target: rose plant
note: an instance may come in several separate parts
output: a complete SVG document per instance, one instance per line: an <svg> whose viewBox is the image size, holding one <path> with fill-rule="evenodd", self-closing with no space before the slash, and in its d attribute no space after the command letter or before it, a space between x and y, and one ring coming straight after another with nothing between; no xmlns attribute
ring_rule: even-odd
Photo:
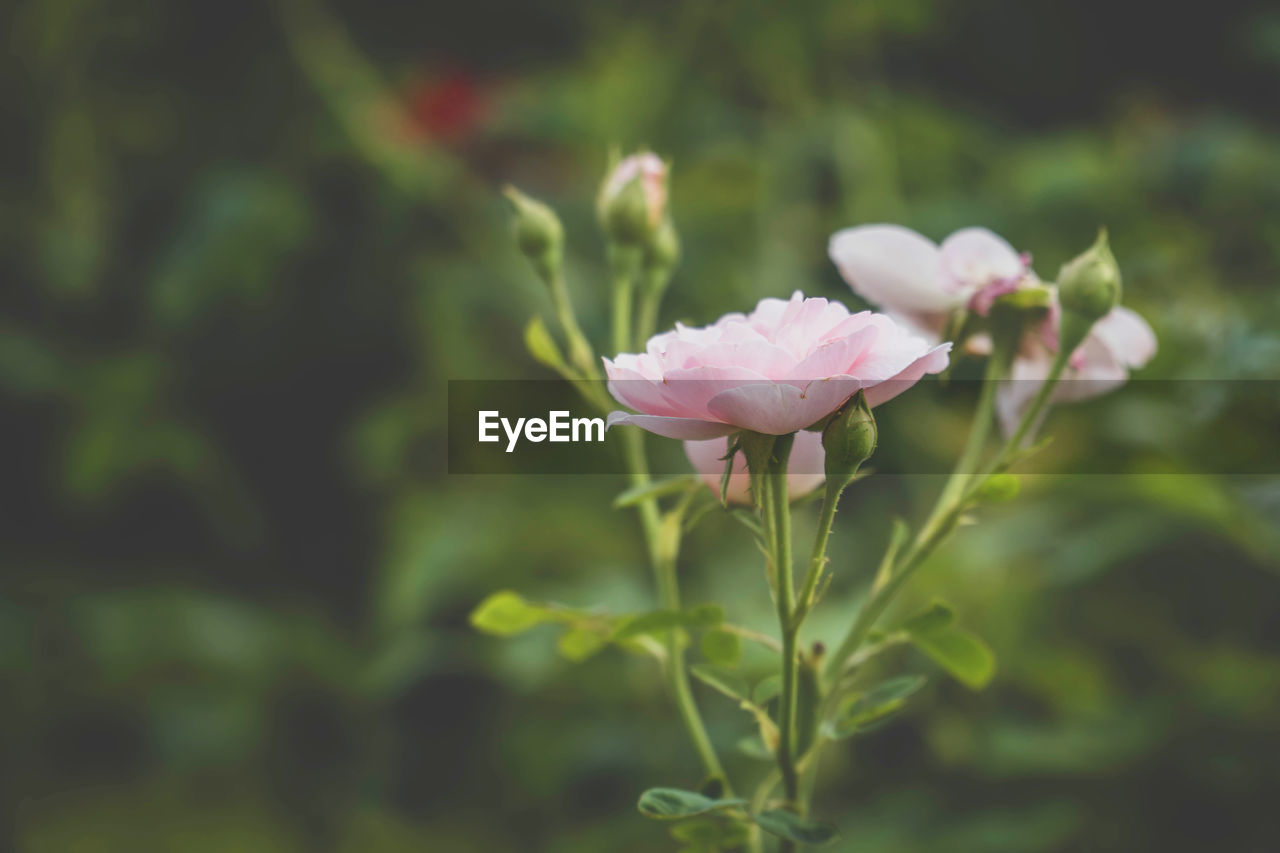
<svg viewBox="0 0 1280 853"><path fill-rule="evenodd" d="M1081 399L1116 387L1155 353L1155 335L1139 316L1120 305L1120 274L1104 233L1050 283L1035 275L1030 258L987 229L963 228L939 244L897 225L866 225L838 232L829 243L829 256L855 292L884 312L851 312L841 303L820 298L763 299L750 314L731 313L704 327L682 326L654 335L660 302L680 253L670 214L667 164L649 151L616 161L603 183L597 206L613 278L611 357L599 358L579 326L563 275L563 229L551 209L511 188L517 243L547 287L563 347L540 317L525 330L530 353L576 385L587 402L601 410L622 443L630 484L614 504L638 513L662 608L648 613L613 614L529 601L512 590L491 594L471 615L476 628L505 636L548 622L563 626L558 648L568 659L583 659L610 645L658 660L705 776L698 786L650 789L639 796L640 813L674 823L672 833L686 851L795 849L834 841L836 828L808 814L820 755L830 744L865 732L903 705L924 679L907 675L867 686L864 664L896 645L913 644L966 686L981 688L994 674L994 657L979 637L957 626L954 611L939 600L922 612L883 625L891 603L919 567L974 510L1017 493L1012 467L1037 448L1029 445L1052 403ZM798 633L832 577L826 548L840 497L872 454L879 439L873 411L929 375L945 373L954 354L986 359L986 366L968 440L929 514L915 527L897 523L877 571L839 642L800 648ZM716 604L683 606L676 571L682 539L707 512L732 503L749 504L755 512L733 511L760 544L778 623L777 637L736 626ZM752 716L758 736L753 749L773 764L750 793L727 775L691 690L691 677L729 697ZM645 433L682 441L694 474L656 481L649 473ZM817 531L806 561L796 566L791 533L792 501L822 487ZM743 641L759 643L777 658L777 672L750 687L735 670ZM689 667L690 641L697 635L701 663ZM995 442L990 431L999 420L1006 438Z"/></svg>

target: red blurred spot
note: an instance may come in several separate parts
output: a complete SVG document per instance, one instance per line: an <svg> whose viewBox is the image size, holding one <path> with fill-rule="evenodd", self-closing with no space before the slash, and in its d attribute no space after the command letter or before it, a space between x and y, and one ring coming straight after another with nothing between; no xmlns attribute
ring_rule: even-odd
<svg viewBox="0 0 1280 853"><path fill-rule="evenodd" d="M484 118L486 105L483 91L473 76L463 71L453 71L439 76L419 78L408 90L409 131L411 136L418 139L428 138L447 143L456 143L469 137L481 124Z"/></svg>

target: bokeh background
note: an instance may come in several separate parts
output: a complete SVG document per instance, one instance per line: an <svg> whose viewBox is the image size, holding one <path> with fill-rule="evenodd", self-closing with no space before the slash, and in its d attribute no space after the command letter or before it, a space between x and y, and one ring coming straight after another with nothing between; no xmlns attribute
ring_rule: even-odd
<svg viewBox="0 0 1280 853"><path fill-rule="evenodd" d="M621 477L450 477L443 455L447 379L549 378L522 350L520 330L546 299L510 243L502 184L510 181L558 206L571 239L570 283L587 331L602 341L607 297L592 204L609 145L650 145L673 162L672 202L686 251L662 317L702 322L796 288L856 303L824 257L827 234L851 223L898 220L938 239L956 227L985 223L1029 251L1046 277L1107 225L1126 276L1126 301L1152 321L1163 347L1144 378L1194 381L1176 395L1128 391L1055 417L1062 459L1085 459L1102 442L1132 461L1154 453L1177 474L1029 478L1022 497L958 536L922 573L907 605L942 593L997 652L1001 674L987 691L971 693L908 655L897 664L934 675L908 714L827 763L816 810L840 818L849 849L884 852L1274 850L1280 833L1280 486L1274 476L1224 476L1181 448L1180 435L1230 403L1224 380L1276 378L1280 327L1280 11L1262 0L1188 4L918 0L789 3L420 3L25 0L3 12L0 232L0 396L5 434L0 551L0 849L39 853L186 851L652 851L675 845L632 807L643 787L696 784L698 770L651 664L608 651L577 665L559 659L547 630L505 641L473 633L465 617L484 594L506 586L538 598L640 611L654 603L634 517L608 509ZM872 568L890 516L920 511L936 478L867 479L849 497L834 539L839 575L811 635L834 636ZM730 521L712 516L689 538L681 570L688 602L724 600L738 622L768 627L770 610L755 551ZM948 458L963 436L964 391L913 393L914 452ZM751 720L700 691L713 736L727 753ZM1230 441L1245 452L1274 451L1276 423L1240 416ZM730 764L743 779L764 769L740 755Z"/></svg>

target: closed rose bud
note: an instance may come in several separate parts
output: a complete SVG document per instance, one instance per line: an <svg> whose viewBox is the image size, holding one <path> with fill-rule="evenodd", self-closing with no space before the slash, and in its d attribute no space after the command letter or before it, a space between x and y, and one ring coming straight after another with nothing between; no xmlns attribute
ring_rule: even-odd
<svg viewBox="0 0 1280 853"><path fill-rule="evenodd" d="M563 245L563 228L557 216L549 206L530 197L511 186L507 186L503 192L515 207L514 232L518 248L538 268L558 265Z"/></svg>
<svg viewBox="0 0 1280 853"><path fill-rule="evenodd" d="M1118 304L1121 293L1121 276L1117 262L1109 247L1106 229L1101 229L1094 245L1061 268L1058 283L1058 299L1063 313L1060 332L1064 347L1070 351L1082 342L1095 322L1105 316Z"/></svg>
<svg viewBox="0 0 1280 853"><path fill-rule="evenodd" d="M875 449L878 436L876 424L864 393L860 391L829 422L824 429L822 441L825 454L825 472L829 481L843 487L852 481L862 463L871 456Z"/></svg>
<svg viewBox="0 0 1280 853"><path fill-rule="evenodd" d="M612 168L602 185L598 201L598 212L602 226L611 240L624 245L646 244L664 218L667 202L667 166L657 155L650 152L642 152L625 158Z"/></svg>

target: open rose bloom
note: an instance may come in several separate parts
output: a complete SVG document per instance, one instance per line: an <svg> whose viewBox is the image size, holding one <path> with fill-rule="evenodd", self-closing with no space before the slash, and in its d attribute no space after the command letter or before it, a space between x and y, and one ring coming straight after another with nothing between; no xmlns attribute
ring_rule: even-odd
<svg viewBox="0 0 1280 853"><path fill-rule="evenodd" d="M901 393L927 374L939 373L947 366L950 343L934 345L884 315L867 311L852 315L842 304L819 298L806 299L797 291L789 301L764 298L750 315L728 314L710 326L695 329L683 326L651 338L644 352L603 359L612 396L638 413L613 412L608 425L633 424L654 433L679 440L706 440L745 430L780 436L807 428L839 409L851 397L862 389L873 407Z"/></svg>
<svg viewBox="0 0 1280 853"><path fill-rule="evenodd" d="M996 298L1024 287L1041 286L1027 255L1017 253L1003 238L983 228L968 228L955 232L939 245L911 230L897 225L869 225L839 231L830 239L829 255L854 292L915 328L932 341L938 341L953 312L963 308L985 316ZM1156 352L1156 337L1148 324L1134 312L1119 305L1097 323L1073 354L1052 398L1056 402L1078 401L1104 394L1126 382L1130 370L1144 366ZM1003 430L1011 432L1047 375L1058 348L1057 329L1059 310L1055 303L1046 322L1026 335L1011 368L1011 380L998 388L998 410ZM985 351L991 343L983 335L968 345L970 350Z"/></svg>

